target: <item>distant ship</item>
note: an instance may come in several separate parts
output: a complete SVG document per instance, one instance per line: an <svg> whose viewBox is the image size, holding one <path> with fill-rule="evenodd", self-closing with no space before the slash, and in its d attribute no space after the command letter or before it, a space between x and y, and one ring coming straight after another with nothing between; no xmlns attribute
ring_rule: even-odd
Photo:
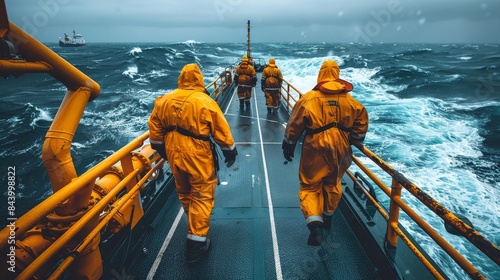
<svg viewBox="0 0 500 280"><path fill-rule="evenodd" d="M65 33L64 34L64 38L60 38L59 42L59 46L64 47L76 47L85 46L86 44L82 34L76 34L76 33L73 29L73 36L71 37Z"/></svg>

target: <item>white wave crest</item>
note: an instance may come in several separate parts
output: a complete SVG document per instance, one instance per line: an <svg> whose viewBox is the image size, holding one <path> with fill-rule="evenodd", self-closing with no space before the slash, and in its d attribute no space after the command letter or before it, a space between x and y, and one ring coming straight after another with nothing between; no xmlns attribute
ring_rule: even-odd
<svg viewBox="0 0 500 280"><path fill-rule="evenodd" d="M135 55L141 53L142 53L142 49L139 47L134 47L133 49L129 51L130 56L131 55Z"/></svg>
<svg viewBox="0 0 500 280"><path fill-rule="evenodd" d="M53 120L53 118L52 118L47 110L39 109L41 108L34 107L37 112L37 115L35 115L30 125L33 128L37 126L39 121L45 121L52 122Z"/></svg>
<svg viewBox="0 0 500 280"><path fill-rule="evenodd" d="M138 71L138 67L135 65L131 66L129 66L126 70L122 72L122 75L126 76L132 79L133 79L136 74L137 76Z"/></svg>

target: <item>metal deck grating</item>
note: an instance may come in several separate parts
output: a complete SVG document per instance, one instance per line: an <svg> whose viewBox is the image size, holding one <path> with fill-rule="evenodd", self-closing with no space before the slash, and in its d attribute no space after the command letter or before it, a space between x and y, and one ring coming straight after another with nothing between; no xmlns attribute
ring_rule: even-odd
<svg viewBox="0 0 500 280"><path fill-rule="evenodd" d="M183 215L162 257L153 279L277 279L276 265L279 263L283 279L378 279L376 272L340 212L334 213L333 228L322 247L312 247L305 244L309 233L300 209L297 195L298 189L298 164L300 156L299 149L293 162L285 165L281 149L281 143L288 114L282 107L278 113L267 114L263 93L256 88L250 109L241 109L235 95L229 106L226 117L232 129L239 153L235 165L229 170L221 166L220 177L222 184L217 187L215 205L212 216L209 237L212 242L212 247L207 257L193 265L186 265L185 260L185 247L187 227L185 214ZM165 239L180 209L180 203L175 199L169 199L169 203L163 212L159 213L147 244L144 245L148 253L135 257L135 261L128 268L128 274L136 279L146 279ZM272 198L277 244L273 244L271 233L270 212L268 206L267 187L263 167L267 168L269 191ZM274 253L276 247L279 252L279 261L275 260Z"/></svg>

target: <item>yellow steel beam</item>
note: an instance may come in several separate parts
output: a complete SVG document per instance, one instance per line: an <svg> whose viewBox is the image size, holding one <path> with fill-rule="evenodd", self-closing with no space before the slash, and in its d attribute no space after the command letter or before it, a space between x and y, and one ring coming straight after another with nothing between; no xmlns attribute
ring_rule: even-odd
<svg viewBox="0 0 500 280"><path fill-rule="evenodd" d="M37 222L55 209L61 202L66 200L77 191L83 188L92 181L104 173L116 163L126 154L142 146L144 141L149 137L149 132L146 132L129 143L113 154L96 165L64 187L36 206L16 220L16 236L21 236L28 230L35 226ZM5 249L10 233L10 228L4 228L0 233L0 251Z"/></svg>
<svg viewBox="0 0 500 280"><path fill-rule="evenodd" d="M131 228L134 228L136 224L137 224L144 214L140 199L140 194L137 194L131 202L128 208L132 210L130 214L132 217L130 218ZM134 166L132 160L132 156L133 155L129 154L121 159L121 164L123 169L124 175L128 175L129 173L133 172ZM140 178L136 177L127 184L127 191L129 191L136 185Z"/></svg>
<svg viewBox="0 0 500 280"><path fill-rule="evenodd" d="M51 69L48 73L61 82L69 89L67 90L75 91L82 87L89 88L91 92L90 96L90 100L96 99L100 92L100 86L94 81L71 64L58 55L49 48L32 37L14 24L11 22L9 26L10 30L7 35L7 37L17 48L20 54L26 61L35 62L41 61L51 66Z"/></svg>
<svg viewBox="0 0 500 280"><path fill-rule="evenodd" d="M27 62L23 60L0 60L0 75L6 75L4 74L13 75L17 75L27 73L44 73L50 71L51 66L43 62Z"/></svg>
<svg viewBox="0 0 500 280"><path fill-rule="evenodd" d="M54 193L71 182L75 178L78 176L71 155L71 144L90 95L90 89L86 88L79 88L76 92L68 91L46 135L42 150L42 160L52 184L52 189ZM87 207L92 189L87 187L77 192L66 202L58 207L56 212L62 216L69 215L74 212L77 212L86 207Z"/></svg>
<svg viewBox="0 0 500 280"><path fill-rule="evenodd" d="M21 280L24 279L29 279L47 262L58 252L83 228L93 219L97 218L97 215L106 207L108 202L118 194L128 183L134 179L137 174L141 171L137 169L132 172L119 183L118 186L109 193L106 200L102 200L98 203L75 223L50 246L33 261L29 266L24 269L17 279Z"/></svg>
<svg viewBox="0 0 500 280"><path fill-rule="evenodd" d="M373 172L360 161L357 157L353 156L353 161L378 187L388 196L390 196L391 191L390 190Z"/></svg>
<svg viewBox="0 0 500 280"><path fill-rule="evenodd" d="M130 200L135 193L138 193L145 183L151 176L155 172L164 165L165 161L163 158L158 164L153 167L128 193L113 205L112 209L99 223L88 235L82 242L75 250L75 252L79 253L83 251L91 242L94 237L101 233L100 232L108 223L119 210L121 210L128 200ZM59 279L64 272L75 259L75 254L70 254L60 265L53 273L48 279ZM106 204L110 203L112 196L116 195L114 192L113 194L104 198ZM123 189L122 183L115 189Z"/></svg>

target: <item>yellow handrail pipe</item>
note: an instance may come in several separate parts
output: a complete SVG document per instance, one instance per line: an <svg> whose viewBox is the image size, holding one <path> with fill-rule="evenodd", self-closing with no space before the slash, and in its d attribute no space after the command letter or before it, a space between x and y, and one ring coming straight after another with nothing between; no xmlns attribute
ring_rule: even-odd
<svg viewBox="0 0 500 280"><path fill-rule="evenodd" d="M25 214L16 220L16 228L15 230L16 236L21 236L30 229L35 226L37 222L53 211L61 202L67 200L74 192L83 188L92 181L103 174L117 162L127 154L136 149L141 147L146 139L149 137L149 132L147 132L133 140L125 146L84 173L67 185L33 208ZM0 233L0 251L5 249L10 233L10 228L4 228Z"/></svg>
<svg viewBox="0 0 500 280"><path fill-rule="evenodd" d="M146 180L150 178L154 172L163 167L165 160L161 160L138 182L131 191L130 191L123 197L113 205L112 209L99 223L88 235L82 242L74 251L78 254L84 250L91 242L95 237L99 235L101 230L107 225L114 216L117 213L121 210L127 201L128 201L143 187ZM49 278L50 279L58 279L75 259L75 254L71 254L65 259ZM106 204L110 202L109 197L105 197L100 203ZM117 186L112 192L116 192L124 188L122 186ZM115 193L110 193L110 197L114 197ZM125 185L125 180L124 180L121 184ZM96 210L91 210L96 212L98 208L97 207Z"/></svg>
<svg viewBox="0 0 500 280"><path fill-rule="evenodd" d="M76 91L83 86L90 89L90 101L98 97L100 93L100 86L94 81L71 64L40 42L32 37L10 21L9 31L7 37L16 47L19 51L19 52L26 61L34 62L41 61L51 66L49 74L62 83L71 91Z"/></svg>
<svg viewBox="0 0 500 280"><path fill-rule="evenodd" d="M285 91L285 93L281 92L281 95L286 103L289 109L293 108L293 107L299 98L300 98L304 95L300 90L295 87L289 82L287 80L283 79L284 84L280 87ZM296 99L291 93L291 89L292 89L297 93L298 97ZM292 99L293 103L291 101Z"/></svg>
<svg viewBox="0 0 500 280"><path fill-rule="evenodd" d="M86 227L87 223L95 219L96 215L104 209L109 199L100 202L88 212L76 223L72 227L67 230L48 248L25 269L22 272L17 279L27 279L31 277L49 260L60 250L64 247L66 243L70 241L79 231ZM114 197L134 176L135 176L141 171L138 169L131 173L120 183L118 188L112 193Z"/></svg>
<svg viewBox="0 0 500 280"><path fill-rule="evenodd" d="M161 168L162 163L152 167L152 163L161 159L155 150L151 149L150 145L143 145L140 151L126 151L119 160L122 165L116 164L100 175L100 179L94 184L82 184L96 187L92 195L94 198L87 211L65 230L56 240L50 241L44 239L39 230L31 230L26 233L27 237L33 236L25 246L16 250L16 255L21 256L35 254L36 258L25 258L19 267L21 272L19 279L25 279L30 278L40 271L45 271L45 267L50 264L53 256L62 249L73 251L76 245L80 247L74 265L70 267L70 273L75 277L86 275L93 275L93 278L99 278L102 272L101 257L98 247L100 237L94 234L89 240L89 233L94 230L98 223L99 214L111 202L116 199L117 195L123 188L131 183L136 184L138 176L142 177L138 184L142 188L144 184L151 176L154 170ZM142 208L137 201L139 189L130 190L128 194L135 199L127 200L120 199L120 208L115 203L112 207L115 214L108 217L108 221L121 212L126 213L142 213ZM68 219L64 217L60 217L53 213L47 216L48 220L59 219ZM132 228L134 221L127 218L131 215L126 215L127 219L122 227L132 222ZM131 169L129 173L123 165L127 165L126 161L128 161ZM80 246L83 239L87 240L86 246ZM59 230L56 226L54 234L58 235ZM18 240L20 244L24 244L24 238ZM136 221L141 217L134 215ZM57 196L61 191L50 196ZM131 211L127 208L135 209L137 211ZM37 244L46 244L41 247ZM51 227L46 230L52 231ZM74 180L79 181L81 177Z"/></svg>
<svg viewBox="0 0 500 280"><path fill-rule="evenodd" d="M86 88L79 88L76 92L68 91L46 135L42 151L42 160L48 173L52 185L52 189L54 193L70 183L72 180L78 176L71 156L71 146L73 138L90 95L90 89ZM62 204L56 211L61 216L68 215L79 211L87 206L89 201L92 188L87 187L77 192L66 202Z"/></svg>
<svg viewBox="0 0 500 280"><path fill-rule="evenodd" d="M100 92L100 86L87 76L47 47L32 37L14 24L10 23L7 37L11 43L13 43L25 61L36 62L40 61L50 66L48 73L61 82L69 89L52 124L46 136L42 152L42 159L47 170L52 184L53 191L56 192L64 186L71 182L77 175L70 152L71 144L75 133L84 110L88 101L96 98ZM89 200L92 189L88 187L77 193L56 212L61 215L68 215L72 213L77 212L86 207Z"/></svg>
<svg viewBox="0 0 500 280"><path fill-rule="evenodd" d="M422 229L461 267L470 275L475 279L484 279L484 278L475 267L462 256L440 235L435 231L417 214L406 204L402 200L401 195L402 185L394 179L392 181L392 188L390 189L376 177L376 175L363 164L358 158L353 156L353 161L369 178L373 180L375 184L389 196L391 197L390 208L390 217L381 209L377 206L377 210L385 217L388 222L387 233L387 239L390 246L395 247L397 246L397 238L400 237L420 260L422 260L425 265L436 278L441 278L435 269L412 243L408 239L399 228L398 223L398 214L400 208ZM360 188L365 194L376 206L378 204L364 188ZM353 175L348 175L355 181L356 181ZM376 158L371 158L376 160Z"/></svg>
<svg viewBox="0 0 500 280"><path fill-rule="evenodd" d="M0 60L0 74L7 73L13 75L21 74L26 73L43 73L51 71L51 66L43 62L27 62L23 60Z"/></svg>
<svg viewBox="0 0 500 280"><path fill-rule="evenodd" d="M447 222L451 225L480 250L498 265L500 265L500 249L474 229L465 223L445 207L439 203L426 193L410 181L371 151L360 143L353 144L364 154L387 173L396 181L446 222Z"/></svg>

